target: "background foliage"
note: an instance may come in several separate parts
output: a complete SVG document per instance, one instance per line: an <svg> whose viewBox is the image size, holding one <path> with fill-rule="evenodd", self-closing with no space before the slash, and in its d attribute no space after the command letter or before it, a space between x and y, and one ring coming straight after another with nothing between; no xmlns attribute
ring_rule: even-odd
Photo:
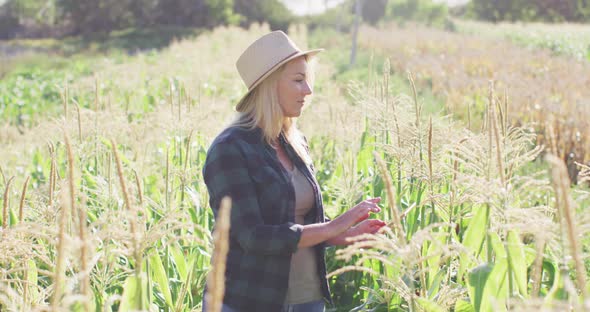
<svg viewBox="0 0 590 312"><path fill-rule="evenodd" d="M191 27L205 27L210 28L220 25L239 25L246 26L254 22L269 22L271 29L287 29L292 18L291 14L279 0L156 0L150 1L136 0L8 0L0 9L0 38L25 37L41 37L86 34L98 32L106 33L117 30L133 27L176 26Z"/></svg>
<svg viewBox="0 0 590 312"><path fill-rule="evenodd" d="M586 22L590 21L590 2L582 0L537 0L533 1L525 0L499 0L495 1L481 0L472 0L469 5L473 16L479 19L496 22L499 21L534 21L557 22L567 21L576 22Z"/></svg>

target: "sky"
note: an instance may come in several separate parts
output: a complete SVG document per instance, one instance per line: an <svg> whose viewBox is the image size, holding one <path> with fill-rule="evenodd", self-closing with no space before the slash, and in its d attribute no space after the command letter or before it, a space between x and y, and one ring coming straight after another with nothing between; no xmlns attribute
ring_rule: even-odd
<svg viewBox="0 0 590 312"><path fill-rule="evenodd" d="M329 8L337 5L344 0L281 0L293 13L297 15L314 14L322 13L326 8L326 4L328 9ZM434 2L445 2L451 6L455 5L464 4L470 0L434 0Z"/></svg>
<svg viewBox="0 0 590 312"><path fill-rule="evenodd" d="M333 7L344 1L342 0L281 0L287 7L289 9L296 15L316 14L321 13L326 10L326 4L328 8Z"/></svg>

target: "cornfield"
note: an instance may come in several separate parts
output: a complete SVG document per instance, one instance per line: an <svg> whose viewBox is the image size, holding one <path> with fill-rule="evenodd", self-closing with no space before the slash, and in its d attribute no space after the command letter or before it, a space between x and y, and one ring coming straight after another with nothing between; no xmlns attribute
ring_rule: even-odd
<svg viewBox="0 0 590 312"><path fill-rule="evenodd" d="M458 115L468 122L468 128L476 130L481 127L487 99L488 81L493 80L497 82L496 88L501 100L507 103L505 111L501 111L512 124L533 127L537 134L536 144L548 147L566 162L572 180L576 183L578 171L576 164L589 162L588 121L589 112L587 102L590 95L587 87L590 83L590 66L586 60L553 55L550 51L539 49L531 51L504 40L482 40L476 36L423 28L413 29L390 26L384 29L364 29L363 44L366 48L383 51L391 59L393 71L402 72L410 70L416 73L418 85L431 87L434 93L444 98L447 112ZM378 40L387 37L395 38L395 40Z"/></svg>
<svg viewBox="0 0 590 312"><path fill-rule="evenodd" d="M344 84L335 78L340 71L333 58L320 56L313 102L298 123L307 137L328 212L332 218L366 197L383 196L381 218L389 224L379 233L355 238L350 247L328 249L329 279L336 304L329 311L369 310L374 311L581 311L590 309L589 257L590 217L585 210L590 194L585 186L590 176L585 141L575 139L573 132L588 133L586 111L581 105L567 104L586 99L587 64L576 64L579 77L559 80L563 85L552 88L519 75L534 66L546 85L552 70L574 70L567 59L541 53L538 59L520 50L506 59L530 60L520 65L501 62L490 42L425 30L411 36L408 30L394 30L397 40L381 40L371 47L376 38L388 38L393 30L363 29L360 43L385 56L382 65L375 61L369 66L369 79ZM191 40L175 42L165 51L140 53L124 59L104 58L68 72L38 72L2 80L0 183L3 207L0 252L0 308L9 311L201 311L204 282L215 284L224 268L224 229L212 236L213 218L201 172L209 143L231 119L233 106L244 91L233 63L248 44L269 30L267 25L249 29L219 28ZM320 44L332 53L347 53L337 44L299 26L289 33L302 46ZM445 96L445 115L427 113L420 91L427 88ZM538 101L548 101L561 108L552 113L531 113ZM406 96L391 80L401 75L411 91ZM210 298L216 307L224 289ZM574 167L578 187L570 187Z"/></svg>

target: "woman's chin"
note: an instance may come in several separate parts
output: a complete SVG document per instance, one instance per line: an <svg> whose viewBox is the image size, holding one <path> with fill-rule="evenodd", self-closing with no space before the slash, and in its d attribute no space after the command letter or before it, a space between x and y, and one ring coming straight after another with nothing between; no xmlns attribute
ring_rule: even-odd
<svg viewBox="0 0 590 312"><path fill-rule="evenodd" d="M285 114L285 117L292 118L296 118L301 116L302 111L301 110L297 112L293 112L289 114Z"/></svg>

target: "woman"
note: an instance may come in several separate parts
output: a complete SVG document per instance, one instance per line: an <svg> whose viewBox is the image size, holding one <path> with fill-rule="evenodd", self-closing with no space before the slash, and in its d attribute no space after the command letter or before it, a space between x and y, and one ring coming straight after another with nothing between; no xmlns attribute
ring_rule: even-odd
<svg viewBox="0 0 590 312"><path fill-rule="evenodd" d="M324 311L324 300L331 302L324 258L325 245L345 245L347 237L376 232L384 223L379 220L366 220L370 213L379 212L379 198L366 200L331 221L325 218L319 185L315 178L305 139L297 129L294 122L306 104L306 97L312 94L311 81L308 59L322 50L301 51L281 30L263 36L250 45L237 60L237 68L249 90L236 107L238 118L216 138L209 149L203 173L210 197L210 204L216 217L222 197L229 196L232 200L229 252L227 257L225 294L222 311Z"/></svg>

